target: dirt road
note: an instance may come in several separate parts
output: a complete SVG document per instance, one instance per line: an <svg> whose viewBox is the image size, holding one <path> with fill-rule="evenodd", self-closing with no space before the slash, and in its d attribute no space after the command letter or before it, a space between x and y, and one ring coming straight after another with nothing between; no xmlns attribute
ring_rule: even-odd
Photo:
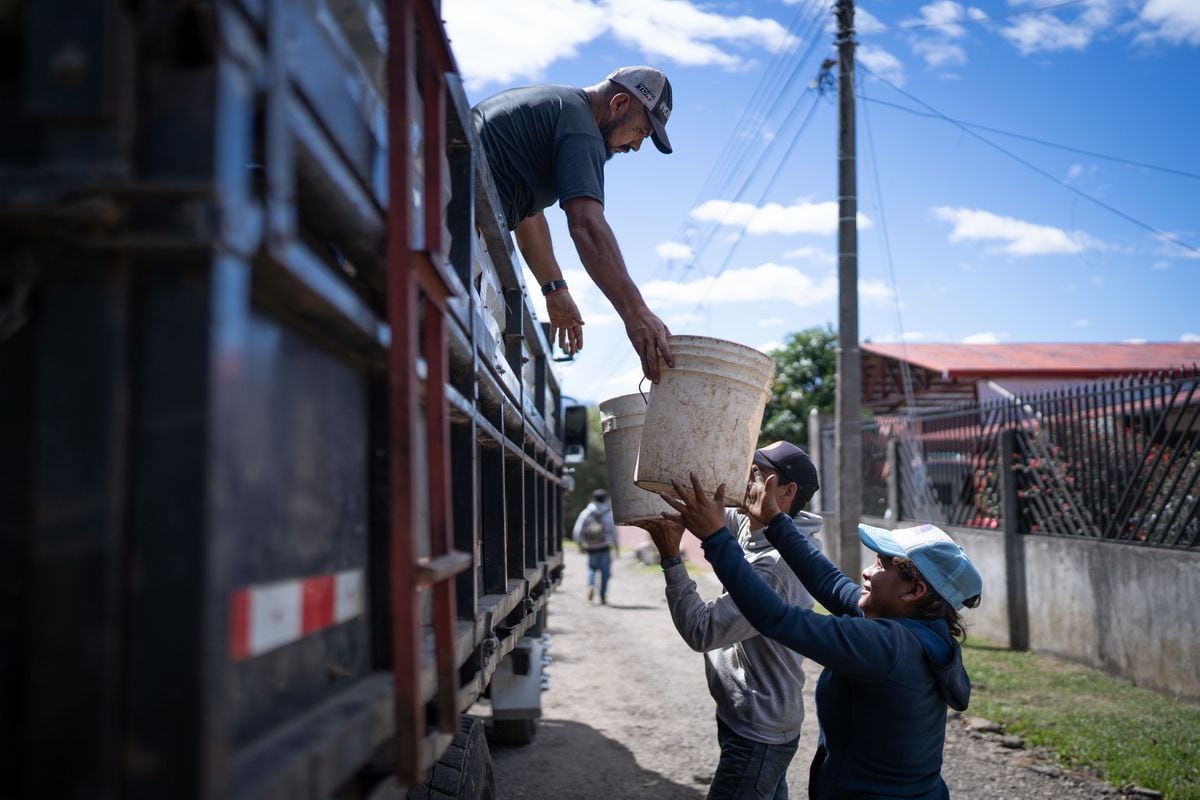
<svg viewBox="0 0 1200 800"><path fill-rule="evenodd" d="M552 598L548 629L551 635L550 687L543 695L543 717L534 744L524 747L492 746L499 800L609 800L613 798L655 798L659 800L700 800L705 797L718 756L714 704L707 691L702 656L691 651L676 634L667 610L660 570L638 565L625 554L616 562L607 606L588 603L585 597L586 561L569 547L564 582ZM1116 795L1110 787L1084 775L1060 772L1041 754L1002 746L999 733L971 733L966 719L949 722L944 774L954 798L1039 798L1073 800ZM813 664L805 688L806 717L799 749L788 776L791 798L807 798L807 767L817 739L812 692L819 669ZM689 566L703 596L716 597L721 588L710 572Z"/></svg>

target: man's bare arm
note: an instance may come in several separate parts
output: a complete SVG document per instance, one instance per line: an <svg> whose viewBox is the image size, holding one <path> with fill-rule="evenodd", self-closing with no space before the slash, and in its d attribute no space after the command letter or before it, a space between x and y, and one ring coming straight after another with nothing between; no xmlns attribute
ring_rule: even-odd
<svg viewBox="0 0 1200 800"><path fill-rule="evenodd" d="M518 222L515 232L518 247L540 287L554 280L562 280L562 272L555 258L548 224L543 212ZM550 336L551 344L557 334L561 349L569 356L583 347L582 327L584 323L577 307L568 290L563 289L553 293L545 298L551 326Z"/></svg>
<svg viewBox="0 0 1200 800"><path fill-rule="evenodd" d="M628 272L615 237L604 216L602 203L590 198L576 198L563 203L568 219L568 227L582 262L589 275L613 305L625 324L628 336L642 363L643 374L655 382L659 380L658 358L660 353L669 366L674 366L667 339L669 331L663 322L650 310Z"/></svg>

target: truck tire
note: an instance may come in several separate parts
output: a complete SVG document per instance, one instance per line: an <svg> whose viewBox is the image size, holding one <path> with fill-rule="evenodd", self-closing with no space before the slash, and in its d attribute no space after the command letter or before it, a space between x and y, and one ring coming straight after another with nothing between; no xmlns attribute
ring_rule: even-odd
<svg viewBox="0 0 1200 800"><path fill-rule="evenodd" d="M531 743L537 730L537 719L533 718L520 719L493 720L491 724L491 738L495 743L509 745L525 745Z"/></svg>
<svg viewBox="0 0 1200 800"><path fill-rule="evenodd" d="M494 800L495 786L492 760L485 736L483 722L476 716L464 715L460 719L459 732L441 759L433 765L427 783L409 790L408 800Z"/></svg>

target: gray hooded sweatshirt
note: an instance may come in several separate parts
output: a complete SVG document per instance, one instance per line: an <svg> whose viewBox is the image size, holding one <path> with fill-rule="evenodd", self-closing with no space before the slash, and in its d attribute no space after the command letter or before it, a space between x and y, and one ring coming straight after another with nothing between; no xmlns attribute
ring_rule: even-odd
<svg viewBox="0 0 1200 800"><path fill-rule="evenodd" d="M804 716L802 691L804 686L803 657L793 650L762 635L747 621L726 592L708 603L701 598L683 563L665 570L667 601L675 626L683 639L693 650L704 653L706 674L711 694L717 705L717 716L737 734L751 740L773 744L788 743L799 735ZM813 599L765 536L765 529L751 530L749 517L730 509L726 511L726 524L738 539L748 563L786 604L812 609ZM796 528L809 538L820 531L821 517L803 512L793 517Z"/></svg>

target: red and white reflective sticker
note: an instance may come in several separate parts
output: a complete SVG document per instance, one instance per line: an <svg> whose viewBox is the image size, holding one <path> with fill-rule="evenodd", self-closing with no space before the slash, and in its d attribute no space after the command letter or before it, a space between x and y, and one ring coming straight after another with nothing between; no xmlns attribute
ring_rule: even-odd
<svg viewBox="0 0 1200 800"><path fill-rule="evenodd" d="M230 612L230 655L236 661L261 655L324 629L362 615L364 607L364 576L362 570L350 570L332 574L239 588L232 593Z"/></svg>

